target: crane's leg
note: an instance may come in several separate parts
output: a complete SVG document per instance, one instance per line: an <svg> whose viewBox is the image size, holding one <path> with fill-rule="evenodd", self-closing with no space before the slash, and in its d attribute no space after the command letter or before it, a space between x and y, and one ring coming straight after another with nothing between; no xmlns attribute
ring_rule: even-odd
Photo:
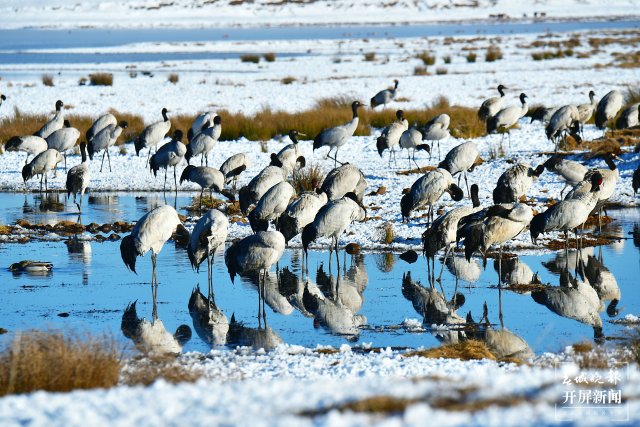
<svg viewBox="0 0 640 427"><path fill-rule="evenodd" d="M511 145L510 130L507 130L508 137L509 147L510 152L511 150Z"/></svg>
<svg viewBox="0 0 640 427"><path fill-rule="evenodd" d="M177 181L177 165L174 165L174 179L175 191L177 195L178 184Z"/></svg>
<svg viewBox="0 0 640 427"><path fill-rule="evenodd" d="M415 148L413 149L413 153L412 155L413 161L417 168L419 172L421 172L421 168L417 163L415 159ZM409 162L409 169L411 169L410 164Z"/></svg>
<svg viewBox="0 0 640 427"><path fill-rule="evenodd" d="M498 286L501 287L502 283L502 245L499 246L498 265L498 271L499 281Z"/></svg>
<svg viewBox="0 0 640 427"><path fill-rule="evenodd" d="M213 254L208 254L207 257L208 266L207 264L208 276L208 302L210 308L212 301L214 301L213 280L212 268L213 266Z"/></svg>
<svg viewBox="0 0 640 427"><path fill-rule="evenodd" d="M109 169L111 173L112 171L112 170L110 162L110 158L109 147L107 147L106 152L109 165Z"/></svg>
<svg viewBox="0 0 640 427"><path fill-rule="evenodd" d="M501 328L505 329L504 328L503 315L502 306L501 287L498 288L499 292L499 321L500 319Z"/></svg>
<svg viewBox="0 0 640 427"><path fill-rule="evenodd" d="M439 156L438 159L440 162L441 158L441 153L440 140L437 141L438 147L438 152Z"/></svg>
<svg viewBox="0 0 640 427"><path fill-rule="evenodd" d="M200 200L199 211L202 212L203 197L204 189L203 187L201 190Z"/></svg>
<svg viewBox="0 0 640 427"><path fill-rule="evenodd" d="M106 154L106 149L104 153L103 151L103 154L101 164L100 172L102 172L104 163L104 161Z"/></svg>
<svg viewBox="0 0 640 427"><path fill-rule="evenodd" d="M468 197L471 198L470 191L468 183L467 171L464 171L464 176L466 187L467 187Z"/></svg>
<svg viewBox="0 0 640 427"><path fill-rule="evenodd" d="M340 274L340 269L339 256L338 239L336 236L335 241L336 260L337 264L337 271L338 277Z"/></svg>
<svg viewBox="0 0 640 427"><path fill-rule="evenodd" d="M452 247L451 245L447 245L447 247L445 251L445 255L443 260L441 268L437 281L440 283L441 283L441 279L443 272L444 267Z"/></svg>
<svg viewBox="0 0 640 427"><path fill-rule="evenodd" d="M27 153L25 160L25 167L28 163L28 159L29 153Z"/></svg>
<svg viewBox="0 0 640 427"><path fill-rule="evenodd" d="M163 188L163 192L167 191L166 190L166 186L167 172L167 168L165 168L164 181Z"/></svg>
<svg viewBox="0 0 640 427"><path fill-rule="evenodd" d="M64 156L65 172L67 171L67 153L65 150Z"/></svg>
<svg viewBox="0 0 640 427"><path fill-rule="evenodd" d="M151 149L149 146L147 160L147 165L149 162Z"/></svg>
<svg viewBox="0 0 640 427"><path fill-rule="evenodd" d="M43 182L44 174L41 174L40 187L40 193L42 193ZM25 185L26 187L26 183L25 181Z"/></svg>
<svg viewBox="0 0 640 427"><path fill-rule="evenodd" d="M48 181L47 172L45 172L44 175L45 191L46 194L48 191Z"/></svg>
<svg viewBox="0 0 640 427"><path fill-rule="evenodd" d="M204 153L202 153L201 158L201 166L203 166L204 162Z"/></svg>
<svg viewBox="0 0 640 427"><path fill-rule="evenodd" d="M151 256L152 262L152 277L151 281L152 295L152 302L153 306L152 311L152 323L155 323L158 317L157 312L157 295L156 268L157 256L153 251Z"/></svg>

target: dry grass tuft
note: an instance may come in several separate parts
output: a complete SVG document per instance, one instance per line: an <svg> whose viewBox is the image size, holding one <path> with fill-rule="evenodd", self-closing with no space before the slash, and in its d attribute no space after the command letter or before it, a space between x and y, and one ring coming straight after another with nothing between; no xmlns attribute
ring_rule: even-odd
<svg viewBox="0 0 640 427"><path fill-rule="evenodd" d="M424 51L417 54L416 57L417 58L421 60L425 66L429 66L434 65L436 60L435 56L432 55L425 51Z"/></svg>
<svg viewBox="0 0 640 427"><path fill-rule="evenodd" d="M436 70L436 74L439 75L444 75L448 73L448 69L444 67L438 67Z"/></svg>
<svg viewBox="0 0 640 427"><path fill-rule="evenodd" d="M275 62L276 58L276 53L272 52L267 52L269 53L265 53L263 56L266 62Z"/></svg>
<svg viewBox="0 0 640 427"><path fill-rule="evenodd" d="M0 396L38 391L65 392L77 389L108 388L117 384L120 370L120 353L114 339L107 337L80 336L53 331L37 331L33 330L17 334L13 340L0 354L0 364L3 368L0 372Z"/></svg>
<svg viewBox="0 0 640 427"><path fill-rule="evenodd" d="M289 76L288 76L281 79L281 83L284 85L288 85L291 84L296 81L296 78Z"/></svg>
<svg viewBox="0 0 640 427"><path fill-rule="evenodd" d="M429 358L444 358L466 360L474 360L483 359L496 360L495 356L482 341L474 340L466 340L459 343L453 344L446 344L439 347L423 350L412 351L404 354L404 357L416 357L414 356Z"/></svg>
<svg viewBox="0 0 640 427"><path fill-rule="evenodd" d="M494 61L503 59L503 55L501 50L499 46L495 45L491 45L487 50L485 56L485 61L488 62L494 62Z"/></svg>
<svg viewBox="0 0 640 427"><path fill-rule="evenodd" d="M321 185L325 177L324 173L318 164L310 164L303 168L293 171L292 180L291 184L299 195L306 191L313 191Z"/></svg>
<svg viewBox="0 0 640 427"><path fill-rule="evenodd" d="M170 73L168 77L168 82L172 83L173 84L177 84L179 80L179 75L175 73Z"/></svg>
<svg viewBox="0 0 640 427"><path fill-rule="evenodd" d="M42 76L42 82L44 86L52 87L54 86L54 82L53 77L51 74L45 74L43 75Z"/></svg>
<svg viewBox="0 0 640 427"><path fill-rule="evenodd" d="M418 66L414 67L414 75L417 76L425 76L429 75L429 72L428 72L426 67L422 66Z"/></svg>
<svg viewBox="0 0 640 427"><path fill-rule="evenodd" d="M241 55L240 58L241 62L250 63L254 63L256 64L260 62L260 58L258 55L254 54L243 54L245 55Z"/></svg>
<svg viewBox="0 0 640 427"><path fill-rule="evenodd" d="M585 341L583 342L577 343L572 345L572 347L575 353L586 353L592 350L594 345L590 342Z"/></svg>
<svg viewBox="0 0 640 427"><path fill-rule="evenodd" d="M113 73L94 73L89 75L89 80L91 85L96 86L113 86Z"/></svg>
<svg viewBox="0 0 640 427"><path fill-rule="evenodd" d="M123 369L121 382L126 385L132 386L139 385L148 386L161 379L169 383L175 384L186 382L194 382L201 378L202 374L196 371L188 369L173 357L146 357L138 359L127 365L126 369Z"/></svg>
<svg viewBox="0 0 640 427"><path fill-rule="evenodd" d="M469 52L465 57L468 63L475 63L477 58L477 54L474 52Z"/></svg>
<svg viewBox="0 0 640 427"><path fill-rule="evenodd" d="M376 57L376 56L375 52L368 52L364 54L364 61L370 62L375 61Z"/></svg>
<svg viewBox="0 0 640 427"><path fill-rule="evenodd" d="M447 56L449 55L443 57L443 60L445 64L450 64L452 59L451 60L451 56Z"/></svg>
<svg viewBox="0 0 640 427"><path fill-rule="evenodd" d="M382 225L382 243L387 245L393 243L394 237L394 231L393 224L389 222L386 222L386 223Z"/></svg>

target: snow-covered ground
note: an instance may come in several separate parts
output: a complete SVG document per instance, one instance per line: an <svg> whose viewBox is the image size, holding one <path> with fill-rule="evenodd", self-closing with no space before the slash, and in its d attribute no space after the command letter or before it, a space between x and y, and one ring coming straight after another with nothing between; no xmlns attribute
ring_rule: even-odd
<svg viewBox="0 0 640 427"><path fill-rule="evenodd" d="M603 411L591 414L588 409L561 410L567 391L579 390L563 383L564 379L584 375L587 379L597 375L606 382L610 371L581 370L574 363L560 363L553 367L561 358L546 355L545 367L518 366L487 361L466 361L404 357L401 352L389 350L365 354L355 352L345 345L338 354L321 354L300 347L281 346L269 354L242 349L231 351L214 350L203 358L201 354L186 354L181 361L205 376L197 382L171 385L161 381L149 387L118 387L108 390L78 391L70 393L38 393L0 398L0 421L3 426L52 426L89 425L96 426L225 425L256 426L284 425L289 426L312 425L349 426L382 425L388 426L411 425L494 425L498 426L553 425L565 422L582 425L609 425L615 422L634 426L640 419L640 405L636 397L640 391L640 375L636 369L619 366L620 381L606 389L620 390L624 404L618 405L615 413ZM406 409L377 414L337 410L338 406L372 397L387 397L410 401ZM587 384L581 390L591 390Z"/></svg>
<svg viewBox="0 0 640 427"><path fill-rule="evenodd" d="M171 1L155 0L54 0L45 2L38 0L4 0L0 6L0 28L33 27L71 27L90 26L113 27L192 27L290 25L365 23L385 23L390 24L447 21L473 21L499 17L503 19L532 19L544 15L545 19L611 18L637 16L635 0L613 0L605 2L593 0L539 0L532 2L513 0L408 0L392 1L370 0L310 0L282 1L264 0L239 1L227 0L175 0Z"/></svg>

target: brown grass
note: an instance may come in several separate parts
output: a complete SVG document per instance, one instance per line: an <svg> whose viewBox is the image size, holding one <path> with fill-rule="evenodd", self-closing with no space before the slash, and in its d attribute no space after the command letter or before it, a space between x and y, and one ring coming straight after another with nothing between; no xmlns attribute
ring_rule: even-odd
<svg viewBox="0 0 640 427"><path fill-rule="evenodd" d="M250 63L255 63L255 64L259 63L260 59L260 56L253 54L243 54L245 55L241 55L240 58L241 62Z"/></svg>
<svg viewBox="0 0 640 427"><path fill-rule="evenodd" d="M446 344L439 347L421 350L412 351L404 354L404 357L411 357L440 358L444 358L466 360L474 360L483 359L496 360L495 356L482 341L474 340L467 340L454 344Z"/></svg>
<svg viewBox="0 0 640 427"><path fill-rule="evenodd" d="M418 66L414 67L414 75L417 76L425 76L429 75L429 72L428 72L426 67L424 66Z"/></svg>
<svg viewBox="0 0 640 427"><path fill-rule="evenodd" d="M466 59L468 63L475 63L477 58L477 54L474 52L470 52L466 55Z"/></svg>
<svg viewBox="0 0 640 427"><path fill-rule="evenodd" d="M321 168L318 164L309 164L303 168L293 171L291 184L299 195L306 191L313 191L317 188L319 188L323 181L325 176Z"/></svg>
<svg viewBox="0 0 640 427"><path fill-rule="evenodd" d="M173 84L177 84L179 80L179 75L175 73L170 73L168 77L168 82L172 83Z"/></svg>
<svg viewBox="0 0 640 427"><path fill-rule="evenodd" d="M393 224L389 222L386 222L382 227L382 243L387 245L393 243L394 237L394 231Z"/></svg>
<svg viewBox="0 0 640 427"><path fill-rule="evenodd" d="M42 75L42 82L44 86L46 86L50 87L54 86L54 82L53 77L51 74L46 74Z"/></svg>
<svg viewBox="0 0 640 427"><path fill-rule="evenodd" d="M493 61L499 60L503 58L503 55L501 50L499 46L495 45L491 45L487 50L485 56L485 61L488 62L495 62Z"/></svg>
<svg viewBox="0 0 640 427"><path fill-rule="evenodd" d="M81 336L53 331L26 331L17 335L0 354L0 365L4 367L0 371L0 396L38 391L65 392L77 389L108 388L117 384L120 370L120 354L114 339L106 337Z"/></svg>
<svg viewBox="0 0 640 427"><path fill-rule="evenodd" d="M430 66L435 64L436 60L435 56L432 55L425 51L424 51L417 54L416 57L417 58L421 60L425 66Z"/></svg>
<svg viewBox="0 0 640 427"><path fill-rule="evenodd" d="M131 386L141 385L146 386L150 385L160 379L173 384L188 382L194 382L201 378L202 374L196 371L188 369L173 357L148 357L144 357L133 361L122 371L122 383Z"/></svg>
<svg viewBox="0 0 640 427"><path fill-rule="evenodd" d="M113 73L94 73L89 75L89 80L91 85L96 86L113 86Z"/></svg>
<svg viewBox="0 0 640 427"><path fill-rule="evenodd" d="M375 52L368 52L364 54L364 61L370 62L375 61L376 57L376 56Z"/></svg>
<svg viewBox="0 0 640 427"><path fill-rule="evenodd" d="M323 129L347 122L351 119L350 103L355 99L343 97L321 99L314 108L302 112L292 113L265 109L253 115L246 115L242 113L231 113L225 110L217 111L223 120L221 141L236 140L242 137L256 141L265 141L294 129L313 137ZM452 106L443 98L436 101L431 107L419 110L405 110L405 117L411 122L423 123L430 118L442 113L448 113L455 126L451 131L452 135L461 138L473 138L483 135L485 131L484 125L477 119L476 110L468 107ZM0 143L4 143L13 136L34 134L49 118L44 114L26 114L16 109L13 115L4 115L0 120ZM355 133L356 137L372 135L372 128L383 128L395 120L395 112L391 109L374 111L365 108L361 113L360 123ZM119 144L131 141L144 129L145 124L141 116L110 110L120 120L126 120L129 125L118 140ZM73 114L67 114L71 124L80 130L82 135L91 125L95 117ZM186 131L190 127L195 115L171 115L172 128Z"/></svg>
<svg viewBox="0 0 640 427"><path fill-rule="evenodd" d="M447 56L449 55L443 57L443 60L445 64L450 64L452 59L451 60L451 56Z"/></svg>
<svg viewBox="0 0 640 427"><path fill-rule="evenodd" d="M281 83L284 85L288 85L291 84L296 81L296 78L289 76L288 76L281 79Z"/></svg>
<svg viewBox="0 0 640 427"><path fill-rule="evenodd" d="M263 56L266 62L275 62L276 58L276 53L272 52L267 52L269 53L265 53Z"/></svg>
<svg viewBox="0 0 640 427"><path fill-rule="evenodd" d="M436 70L436 74L439 75L444 75L448 73L448 69L444 67L438 67Z"/></svg>

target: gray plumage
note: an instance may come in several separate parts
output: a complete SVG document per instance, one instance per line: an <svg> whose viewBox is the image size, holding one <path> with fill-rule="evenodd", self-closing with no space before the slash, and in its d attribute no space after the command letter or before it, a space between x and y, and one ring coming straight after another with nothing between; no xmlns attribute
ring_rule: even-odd
<svg viewBox="0 0 640 427"><path fill-rule="evenodd" d="M154 155L150 157L149 164L150 168L156 177L159 169L164 168L165 170L165 174L163 191L166 187L167 168L174 167L174 181L176 192L177 190L177 176L176 167L183 159L186 152L186 146L181 141L183 134L179 129L173 132L172 140L170 142L160 147Z"/></svg>
<svg viewBox="0 0 640 427"><path fill-rule="evenodd" d="M364 175L357 166L347 163L339 167L332 169L325 178L319 190L325 192L330 200L336 200L341 198L346 194L350 192L355 193L359 202L362 203L367 184Z"/></svg>
<svg viewBox="0 0 640 427"><path fill-rule="evenodd" d="M297 165L301 167L306 166L306 159L300 153L298 135L307 136L300 133L296 130L291 130L288 135L292 142L284 147L276 154L271 154L271 165L283 167L284 168L291 172L294 171Z"/></svg>
<svg viewBox="0 0 640 427"><path fill-rule="evenodd" d="M34 135L45 139L56 130L61 129L64 125L64 114L62 108L64 105L62 101L58 100L55 105L55 115L37 131Z"/></svg>
<svg viewBox="0 0 640 427"><path fill-rule="evenodd" d="M65 169L66 170L67 151L72 150L75 146L80 136L80 132L78 129L71 127L70 121L66 120L64 122L64 127L53 132L46 138L48 148L55 149L64 155Z"/></svg>
<svg viewBox="0 0 640 427"><path fill-rule="evenodd" d="M472 171L477 164L481 163L480 153L476 145L472 140L458 145L450 150L443 161L439 163L438 168L446 170L450 173L452 177L459 174L458 185L460 184L460 177L464 176L465 181L469 195L470 197L467 172Z"/></svg>
<svg viewBox="0 0 640 427"><path fill-rule="evenodd" d="M440 141L446 139L450 136L449 128L450 124L450 116L446 114L441 114L431 119L431 120L426 123L423 129L423 139L427 141L433 141L437 142L438 146L438 151L439 153L438 158L440 159L441 155L440 150Z"/></svg>
<svg viewBox="0 0 640 427"><path fill-rule="evenodd" d="M276 224L276 229L282 233L287 243L294 237L300 233L305 226L311 223L322 206L328 202L327 193L305 192L297 199L289 204L285 212L280 215Z"/></svg>
<svg viewBox="0 0 640 427"><path fill-rule="evenodd" d="M528 111L528 107L526 102L527 94L521 93L519 97L522 106L514 106L503 108L487 120L487 133L491 134L497 132L499 129L504 128L508 131L510 127L514 126L521 118L525 116Z"/></svg>
<svg viewBox="0 0 640 427"><path fill-rule="evenodd" d="M34 135L28 135L26 136L14 136L7 141L4 147L6 151L22 151L27 153L25 161L25 166L28 162L29 154L38 155L49 148L45 139Z"/></svg>
<svg viewBox="0 0 640 427"><path fill-rule="evenodd" d="M90 173L87 159L86 148L86 144L84 141L80 146L82 161L80 164L73 167L68 170L66 182L67 196L69 196L72 192L74 196L74 201L77 205L80 212L82 212L82 200L86 189L90 181ZM76 201L76 195L79 195L80 201L78 204Z"/></svg>
<svg viewBox="0 0 640 427"><path fill-rule="evenodd" d="M221 116L215 116L213 120L213 126L204 128L192 138L187 146L187 151L185 155L188 164L193 156L201 155L201 165L204 164L208 165L208 155L214 147L220 137L222 129L221 126Z"/></svg>
<svg viewBox="0 0 640 427"><path fill-rule="evenodd" d="M49 171L54 170L59 162L63 160L61 155L56 149L47 149L32 159L33 160L22 168L22 176L26 187L26 182L34 176L39 175L41 176L40 185L40 190L42 190L42 183L44 178L45 190L47 190L47 175Z"/></svg>
<svg viewBox="0 0 640 427"><path fill-rule="evenodd" d="M616 121L616 129L626 129L634 127L640 125L640 103L633 103L624 109L620 116Z"/></svg>
<svg viewBox="0 0 640 427"><path fill-rule="evenodd" d="M115 145L119 136L122 134L123 130L128 127L128 123L124 120L119 123L115 124L112 123L108 124L98 131L89 141L87 145L89 157L92 161L94 156L101 151L104 151L101 164L100 173L102 171L105 155L108 159L110 173L111 171L109 148Z"/></svg>
<svg viewBox="0 0 640 427"><path fill-rule="evenodd" d="M251 227L254 232L261 231L267 231L270 221L276 220L287 208L291 199L295 194L295 190L287 181L282 181L273 186L261 197L256 206L249 214L248 217Z"/></svg>
<svg viewBox="0 0 640 427"><path fill-rule="evenodd" d="M197 184L201 187L200 202L200 208L202 208L202 200L204 191L208 189L211 197L213 192L219 193L231 200L235 200L233 194L223 188L225 184L224 175L219 170L205 166L201 166L197 167L192 165L188 165L183 171L180 178L180 185L185 181L193 182Z"/></svg>
<svg viewBox="0 0 640 427"><path fill-rule="evenodd" d="M412 211L420 207L429 206L429 211L428 216L432 218L433 204L446 192L450 194L454 201L460 201L463 197L463 191L454 183L451 175L447 170L438 168L425 174L414 182L409 192L402 197L401 202L401 212L403 221L409 219Z"/></svg>
<svg viewBox="0 0 640 427"><path fill-rule="evenodd" d="M92 126L89 128L85 134L88 143L91 142L94 137L103 129L110 125L117 126L118 123L116 117L112 114L108 113L101 116L93 122Z"/></svg>
<svg viewBox="0 0 640 427"><path fill-rule="evenodd" d="M305 253L310 243L321 237L331 238L333 243L329 250L337 249L339 237L353 221L364 221L366 218L366 210L356 199L354 193L350 193L339 199L330 201L319 210L313 222L304 227L302 234L302 242Z"/></svg>
<svg viewBox="0 0 640 427"><path fill-rule="evenodd" d="M258 202L264 193L272 187L280 182L286 181L288 173L286 169L275 166L267 166L246 185L240 189L238 194L241 211L246 215L250 206L254 203Z"/></svg>
<svg viewBox="0 0 640 427"><path fill-rule="evenodd" d="M495 204L504 203L517 203L521 197L526 196L527 192L533 183L544 171L544 165L539 165L534 169L527 163L518 163L505 171L499 178L496 187L493 191L493 200Z"/></svg>
<svg viewBox="0 0 640 427"><path fill-rule="evenodd" d="M353 135L359 123L358 112L358 108L364 106L358 101L354 101L351 106L353 116L351 121L342 125L322 130L314 139L313 150L323 147L329 147L329 152L326 156L330 158L330 154L331 150L335 149L335 154L333 158L335 166L337 163L337 154L340 147L347 143L347 142Z"/></svg>
<svg viewBox="0 0 640 427"><path fill-rule="evenodd" d="M408 122L404 117L404 113L401 109L396 112L397 120L393 122L385 128L383 130L377 140L376 145L378 153L381 157L385 150L391 150L389 161L391 161L391 157L395 157L395 147L399 145L400 138L403 132L408 129Z"/></svg>
<svg viewBox="0 0 640 427"><path fill-rule="evenodd" d="M566 140L566 134L571 134L579 143L581 139L577 134L577 130L579 130L580 116L578 109L573 105L567 105L558 109L551 118L545 129L545 133L548 139L555 142L555 151L558 147L559 138L562 137Z"/></svg>
<svg viewBox="0 0 640 427"><path fill-rule="evenodd" d="M592 117L596 109L597 105L595 98L595 93L591 90L588 95L591 102L577 105L577 108L579 116L578 121L583 125Z"/></svg>
<svg viewBox="0 0 640 427"><path fill-rule="evenodd" d="M544 165L547 170L556 174L562 178L565 183L565 185L559 194L562 196L567 186L575 186L583 180L588 171L587 167L576 161L566 159L561 155L554 155L545 161Z"/></svg>
<svg viewBox="0 0 640 427"><path fill-rule="evenodd" d="M499 97L493 97L489 98L482 103L478 111L478 116L481 121L485 121L492 117L496 114L503 108L504 102L504 89L508 89L501 84L497 88L500 95Z"/></svg>
<svg viewBox="0 0 640 427"><path fill-rule="evenodd" d="M535 121L539 121L546 125L550 121L553 114L557 111L559 107L538 107L531 115L531 119L530 123L533 123Z"/></svg>
<svg viewBox="0 0 640 427"><path fill-rule="evenodd" d="M606 129L607 123L614 118L622 107L624 102L624 98L621 92L617 90L612 90L603 97L599 102L596 109L595 122L596 126L600 129Z"/></svg>
<svg viewBox="0 0 640 427"><path fill-rule="evenodd" d="M231 156L223 162L219 169L223 174L225 179L225 183L228 184L232 181L236 182L235 181L239 175L249 167L251 163L249 158L246 154L242 153L238 153Z"/></svg>
<svg viewBox="0 0 640 427"><path fill-rule="evenodd" d="M383 107L386 107L386 104L392 101L395 97L397 92L398 84L399 84L398 80L394 80L394 87L385 89L378 92L375 96L371 98L370 103L371 108L375 108L376 106L383 105Z"/></svg>
<svg viewBox="0 0 640 427"><path fill-rule="evenodd" d="M151 147L157 147L160 142L164 140L165 137L168 133L171 127L171 123L167 115L168 110L164 107L161 112L163 120L149 125L146 127L134 142L136 153L139 156L140 151L144 148L149 148L148 156L149 156Z"/></svg>

